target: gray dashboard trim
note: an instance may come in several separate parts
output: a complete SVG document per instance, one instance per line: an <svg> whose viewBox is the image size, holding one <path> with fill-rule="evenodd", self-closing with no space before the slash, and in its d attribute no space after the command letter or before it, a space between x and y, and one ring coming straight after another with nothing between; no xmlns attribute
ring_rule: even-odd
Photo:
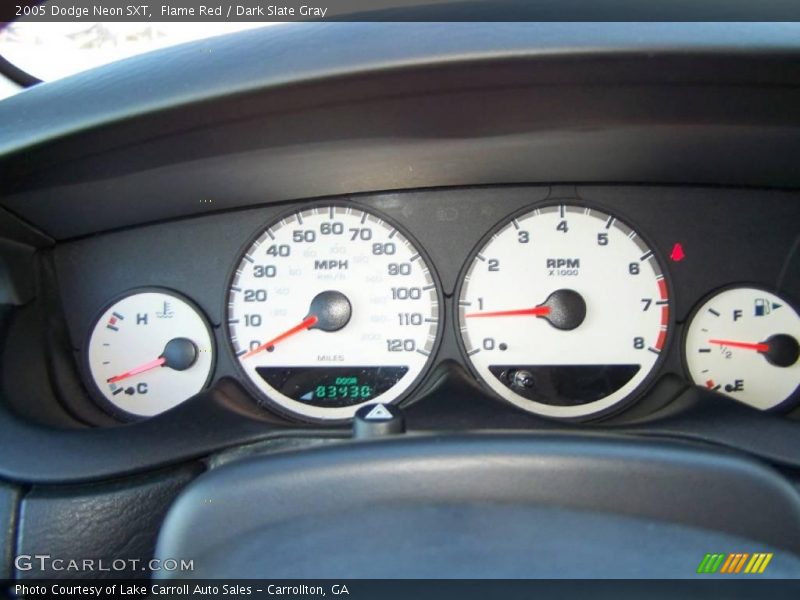
<svg viewBox="0 0 800 600"><path fill-rule="evenodd" d="M0 156L8 155L54 139L169 108L297 82L429 65L554 56L607 55L627 55L649 56L673 52L684 54L800 54L800 23L736 24L714 23L476 23L307 23L288 24L212 38L146 54L29 89L0 103Z"/></svg>
<svg viewBox="0 0 800 600"><path fill-rule="evenodd" d="M280 25L166 49L33 88L0 103L0 177L4 182L1 206L58 240L137 225L252 205L366 192L453 186L519 183L612 182L787 187L800 187L795 158L800 152L800 24L594 23L332 23Z"/></svg>

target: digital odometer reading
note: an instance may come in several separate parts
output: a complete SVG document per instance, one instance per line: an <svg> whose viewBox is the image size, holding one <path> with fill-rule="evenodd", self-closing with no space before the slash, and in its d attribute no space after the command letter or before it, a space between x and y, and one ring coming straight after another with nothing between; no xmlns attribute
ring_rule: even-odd
<svg viewBox="0 0 800 600"><path fill-rule="evenodd" d="M258 374L273 388L294 400L321 407L339 407L371 401L392 388L408 371L408 367L365 367L353 366L340 368L332 367L257 367Z"/></svg>
<svg viewBox="0 0 800 600"><path fill-rule="evenodd" d="M437 342L440 309L437 283L419 249L393 225L378 216L349 205L326 205L303 210L286 216L263 231L245 253L235 273L229 290L228 321L231 342L239 363L250 382L270 400L294 414L319 419L349 419L361 405L373 402L392 402L400 399L422 375Z"/></svg>
<svg viewBox="0 0 800 600"><path fill-rule="evenodd" d="M657 363L665 343L670 320L668 288L656 256L635 231L609 214L580 206L559 205L531 210L501 225L475 253L461 282L458 310L463 349L477 375L500 396L529 411L555 418L583 418L604 412L630 397L645 381Z"/></svg>

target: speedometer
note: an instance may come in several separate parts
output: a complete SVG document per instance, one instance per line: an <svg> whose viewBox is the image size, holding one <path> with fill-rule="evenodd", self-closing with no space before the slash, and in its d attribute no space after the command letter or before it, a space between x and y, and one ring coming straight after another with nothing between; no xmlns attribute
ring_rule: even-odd
<svg viewBox="0 0 800 600"><path fill-rule="evenodd" d="M227 321L231 343L239 365L249 382L265 398L291 414L314 419L350 419L361 405L374 402L389 403L402 399L421 379L439 340L440 294L438 283L421 249L399 228L385 218L351 205L338 204L313 207L288 214L262 231L245 252L235 272L228 293Z"/></svg>
<svg viewBox="0 0 800 600"><path fill-rule="evenodd" d="M585 418L606 412L635 395L654 371L664 349L670 321L668 286L656 255L636 231L612 215L583 206L557 205L529 210L500 224L480 245L465 269L460 287L458 309L462 347L476 375L498 395L528 411L555 418Z"/></svg>

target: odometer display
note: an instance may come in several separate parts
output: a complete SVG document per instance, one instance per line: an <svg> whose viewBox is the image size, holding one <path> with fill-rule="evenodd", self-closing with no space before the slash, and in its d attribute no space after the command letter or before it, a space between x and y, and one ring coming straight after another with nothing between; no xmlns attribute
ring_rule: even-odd
<svg viewBox="0 0 800 600"><path fill-rule="evenodd" d="M256 371L269 385L286 396L309 405L323 407L342 407L372 401L391 389L408 371L408 367L371 367L350 366L341 368L331 367L257 367Z"/></svg>
<svg viewBox="0 0 800 600"><path fill-rule="evenodd" d="M655 254L635 231L614 216L583 206L557 205L531 210L504 223L483 242L470 261L461 282L458 309L462 346L471 366L486 385L502 397L526 410L554 418L584 418L606 412L632 396L654 370L665 344L670 320L668 286Z"/></svg>
<svg viewBox="0 0 800 600"><path fill-rule="evenodd" d="M343 419L351 417L361 405L374 402L393 402L401 399L422 376L438 340L440 312L439 291L436 280L419 248L395 226L383 218L350 205L324 205L292 213L265 229L246 251L234 275L228 297L228 325L232 346L241 368L254 387L268 399L293 414L316 419Z"/></svg>

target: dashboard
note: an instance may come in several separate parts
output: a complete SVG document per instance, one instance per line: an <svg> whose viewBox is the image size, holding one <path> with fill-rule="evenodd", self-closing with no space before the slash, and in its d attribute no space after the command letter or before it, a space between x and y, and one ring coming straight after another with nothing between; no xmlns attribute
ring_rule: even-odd
<svg viewBox="0 0 800 600"><path fill-rule="evenodd" d="M331 512L369 505L393 524L421 518L415 533L437 530L422 515L391 513L398 503L527 502L654 519L736 535L799 553L800 383L800 60L796 25L642 24L636 36L623 24L311 23L279 26L182 45L33 88L0 103L0 236L2 325L0 496L20 550L61 549L111 557L129 540L143 556L189 556L240 530L247 559L267 556L260 537L245 538L268 519L293 524L320 510L309 502L336 480L349 492L331 499ZM92 511L106 515L115 526L59 535Z"/></svg>

